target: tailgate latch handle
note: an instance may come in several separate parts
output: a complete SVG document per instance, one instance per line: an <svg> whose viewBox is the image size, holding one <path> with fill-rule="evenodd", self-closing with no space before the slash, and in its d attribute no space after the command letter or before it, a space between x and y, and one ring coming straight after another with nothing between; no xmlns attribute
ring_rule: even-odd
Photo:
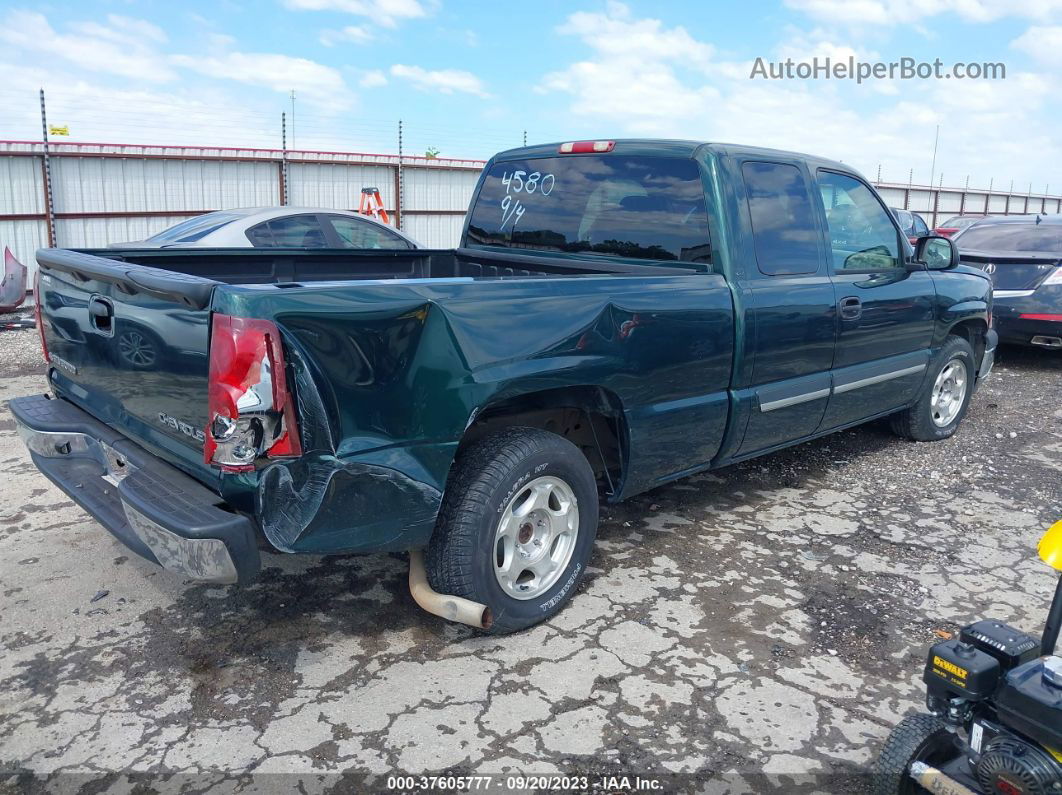
<svg viewBox="0 0 1062 795"><path fill-rule="evenodd" d="M94 296L89 299L88 306L88 310L90 317L90 321L94 329L104 334L110 335L113 334L113 305L109 300L100 296Z"/></svg>

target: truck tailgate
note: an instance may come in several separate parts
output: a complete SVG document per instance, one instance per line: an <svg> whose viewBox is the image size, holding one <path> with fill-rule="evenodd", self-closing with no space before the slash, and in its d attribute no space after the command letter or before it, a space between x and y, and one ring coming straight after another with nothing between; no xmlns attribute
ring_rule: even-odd
<svg viewBox="0 0 1062 795"><path fill-rule="evenodd" d="M38 291L42 324L41 332L52 363L52 389L103 422L160 454L164 458L202 481L216 481L216 471L203 463L204 429L207 421L208 353L210 318L209 301L215 281L62 250L43 250L37 254L40 268Z"/></svg>

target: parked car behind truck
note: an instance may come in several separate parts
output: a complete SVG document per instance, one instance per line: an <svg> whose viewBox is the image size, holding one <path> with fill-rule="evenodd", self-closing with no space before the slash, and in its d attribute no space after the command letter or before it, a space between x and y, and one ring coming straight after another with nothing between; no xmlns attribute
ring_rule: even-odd
<svg viewBox="0 0 1062 795"><path fill-rule="evenodd" d="M258 538L285 552L318 554L411 549L413 594L432 611L498 632L517 630L551 617L571 598L586 570L597 527L599 500L618 501L696 471L731 464L881 416L910 440L939 440L956 432L976 385L992 367L996 336L990 327L991 285L984 272L961 266L950 240L924 237L913 251L886 206L862 176L840 163L786 152L684 141L629 140L550 144L505 151L489 161L478 183L459 249L440 251L40 250L42 339L53 395L18 398L10 404L37 467L134 551L188 578L246 583L259 571ZM150 372L127 366L115 345L127 323L165 325L180 343ZM84 301L73 332L51 306Z"/></svg>
<svg viewBox="0 0 1062 795"><path fill-rule="evenodd" d="M1062 216L1036 216L986 218L960 232L953 238L960 249L962 262L983 270L991 276L994 286L996 328L1002 341L1062 351Z"/></svg>

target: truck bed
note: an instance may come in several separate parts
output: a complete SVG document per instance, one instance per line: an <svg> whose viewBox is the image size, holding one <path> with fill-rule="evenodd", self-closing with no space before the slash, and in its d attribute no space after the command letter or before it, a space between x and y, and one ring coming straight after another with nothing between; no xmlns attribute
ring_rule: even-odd
<svg viewBox="0 0 1062 795"><path fill-rule="evenodd" d="M658 266L626 263L592 255L576 260L529 253L517 255L469 249L370 250L300 249L218 249L196 248L146 249L108 249L77 249L80 254L143 266L175 274L228 284L276 284L288 286L315 282L394 279L489 278L608 274L613 275L671 275L684 272L705 272L707 266L690 263L678 263ZM73 263L67 251L42 251L52 267L89 274L96 270L88 262ZM170 287L179 292L192 284L188 279L172 280ZM165 273L155 273L151 282L159 287L165 280Z"/></svg>

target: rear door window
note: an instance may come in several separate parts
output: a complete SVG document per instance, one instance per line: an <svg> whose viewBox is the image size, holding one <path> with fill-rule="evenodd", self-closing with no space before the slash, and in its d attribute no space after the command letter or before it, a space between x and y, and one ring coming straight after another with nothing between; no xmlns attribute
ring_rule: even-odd
<svg viewBox="0 0 1062 795"><path fill-rule="evenodd" d="M325 217L344 247L362 249L410 249L408 242L398 235L381 226L370 221L346 216L329 215Z"/></svg>
<svg viewBox="0 0 1062 795"><path fill-rule="evenodd" d="M708 263L711 257L705 200L698 164L692 159L617 155L575 155L496 163L485 176L469 220L468 243L526 250L551 251L669 261Z"/></svg>
<svg viewBox="0 0 1062 795"><path fill-rule="evenodd" d="M323 228L317 215L307 214L277 218L263 223L249 229L246 234L253 246L258 247L326 248L328 245Z"/></svg>
<svg viewBox="0 0 1062 795"><path fill-rule="evenodd" d="M822 261L821 235L811 198L802 171L794 165L769 162L745 162L742 168L753 233L756 256L759 270L766 275L795 275L816 273Z"/></svg>

